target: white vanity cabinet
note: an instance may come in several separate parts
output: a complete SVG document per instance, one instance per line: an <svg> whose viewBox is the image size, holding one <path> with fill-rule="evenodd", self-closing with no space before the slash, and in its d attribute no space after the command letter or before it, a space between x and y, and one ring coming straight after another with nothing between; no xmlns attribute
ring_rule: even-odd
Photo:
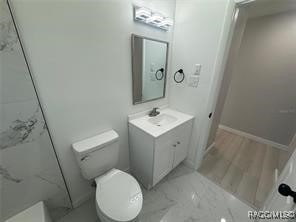
<svg viewBox="0 0 296 222"><path fill-rule="evenodd" d="M152 185L154 186L157 183L165 176L174 168L178 165L186 158L189 142L190 134L191 136L192 121L189 121L175 128L161 136L155 139L154 146L154 164Z"/></svg>
<svg viewBox="0 0 296 222"><path fill-rule="evenodd" d="M150 131L138 125L133 122L129 121L129 131L130 153L130 165L132 173L148 190L160 181L164 177L175 167L181 163L186 158L192 129L193 119L194 118L188 115L187 118L177 124L172 124L170 128L168 128L169 124L163 127L164 132L159 131L158 134L151 135Z"/></svg>

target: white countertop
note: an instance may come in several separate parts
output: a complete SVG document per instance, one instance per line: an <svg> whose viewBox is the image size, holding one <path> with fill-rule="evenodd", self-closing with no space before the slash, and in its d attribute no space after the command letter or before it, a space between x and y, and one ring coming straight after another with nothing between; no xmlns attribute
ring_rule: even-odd
<svg viewBox="0 0 296 222"><path fill-rule="evenodd" d="M167 124L163 126L158 126L151 124L148 120L155 117L149 117L146 113L141 115L136 114L129 116L129 124L131 124L137 127L147 133L156 138L165 133L182 124L183 123L188 121L194 118L193 116L177 111L167 108L163 109L160 109L160 114L168 114L177 118L177 120L169 124ZM133 116L138 116L135 118L131 116Z"/></svg>

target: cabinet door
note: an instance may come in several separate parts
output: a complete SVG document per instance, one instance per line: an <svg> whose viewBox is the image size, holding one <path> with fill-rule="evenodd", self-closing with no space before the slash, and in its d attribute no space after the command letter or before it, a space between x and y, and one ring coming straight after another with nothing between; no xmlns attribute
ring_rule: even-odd
<svg viewBox="0 0 296 222"><path fill-rule="evenodd" d="M175 134L174 143L173 145L175 150L174 154L174 158L173 167L175 167L179 164L186 158L187 154L188 147L189 145L189 141L191 134L192 125L192 121L188 121L175 129L174 132Z"/></svg>
<svg viewBox="0 0 296 222"><path fill-rule="evenodd" d="M154 165L153 182L153 186L157 183L172 170L173 166L174 154L172 133L170 132L166 134L155 140L154 157Z"/></svg>

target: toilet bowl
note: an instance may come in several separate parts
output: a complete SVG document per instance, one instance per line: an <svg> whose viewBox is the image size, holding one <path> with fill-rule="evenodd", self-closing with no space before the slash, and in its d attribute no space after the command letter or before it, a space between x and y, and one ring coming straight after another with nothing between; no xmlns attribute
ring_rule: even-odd
<svg viewBox="0 0 296 222"><path fill-rule="evenodd" d="M102 222L132 222L137 221L137 218L142 208L143 199L141 189L136 179L127 173L114 168L118 162L119 146L119 135L114 130L110 130L96 136L77 142L72 145L74 153L83 177L88 180L95 179L96 185L96 205L97 213L101 221Z"/></svg>
<svg viewBox="0 0 296 222"><path fill-rule="evenodd" d="M137 221L138 216L142 208L143 199L141 189L137 181L130 175L122 171L115 169L113 169L108 172L102 176L95 179L97 185L96 192L96 205L97 213L101 221L102 222L132 222Z"/></svg>

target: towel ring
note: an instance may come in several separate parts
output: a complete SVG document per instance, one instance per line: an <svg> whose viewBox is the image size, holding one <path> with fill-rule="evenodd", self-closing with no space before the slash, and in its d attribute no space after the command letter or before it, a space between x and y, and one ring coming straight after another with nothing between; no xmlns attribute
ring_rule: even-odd
<svg viewBox="0 0 296 222"><path fill-rule="evenodd" d="M176 83L180 83L184 81L185 77L185 75L183 71L183 69L179 69L179 70L175 72L174 76L174 80ZM177 73L182 74L182 78L178 81L176 78Z"/></svg>
<svg viewBox="0 0 296 222"><path fill-rule="evenodd" d="M155 74L155 78L158 80L162 80L164 76L164 68L161 68L157 70ZM158 76L158 72L161 72L161 76L159 79Z"/></svg>

